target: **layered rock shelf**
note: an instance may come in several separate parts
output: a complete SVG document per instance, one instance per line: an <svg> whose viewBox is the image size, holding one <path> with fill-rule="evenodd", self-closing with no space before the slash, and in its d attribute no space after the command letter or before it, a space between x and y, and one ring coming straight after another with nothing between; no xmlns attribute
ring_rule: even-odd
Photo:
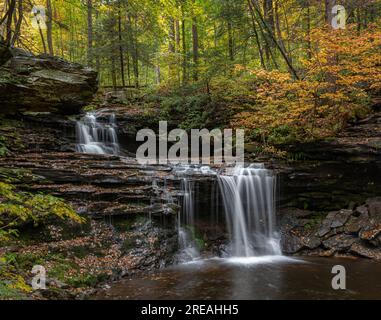
<svg viewBox="0 0 381 320"><path fill-rule="evenodd" d="M7 114L13 114L24 111L33 112L54 112L62 114L74 114L79 113L80 109L90 103L98 88L97 77L97 72L89 68L54 57L46 55L40 55L36 56L23 50L13 48L9 49L0 43L0 113Z"/></svg>

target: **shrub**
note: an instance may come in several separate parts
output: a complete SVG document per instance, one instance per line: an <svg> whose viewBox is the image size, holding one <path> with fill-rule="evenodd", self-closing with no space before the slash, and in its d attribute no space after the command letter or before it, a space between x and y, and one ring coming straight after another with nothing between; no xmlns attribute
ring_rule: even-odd
<svg viewBox="0 0 381 320"><path fill-rule="evenodd" d="M77 214L70 205L67 204L62 200L50 195L37 194L35 195L29 193L17 192L12 185L0 182L0 241L8 240L10 236L18 236L18 229L22 224L31 223L35 225L42 223L51 217L55 217L61 219L66 219L78 223L83 223L84 219Z"/></svg>

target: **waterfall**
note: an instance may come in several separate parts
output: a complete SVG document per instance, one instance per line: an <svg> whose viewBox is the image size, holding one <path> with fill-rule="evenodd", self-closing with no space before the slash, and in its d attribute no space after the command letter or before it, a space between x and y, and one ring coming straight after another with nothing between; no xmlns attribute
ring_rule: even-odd
<svg viewBox="0 0 381 320"><path fill-rule="evenodd" d="M116 124L115 115L111 115L107 124L101 123L97 121L97 113L87 113L81 120L77 121L76 127L77 141L76 150L81 153L94 154L100 154L119 155L119 146L116 131L117 126Z"/></svg>
<svg viewBox="0 0 381 320"><path fill-rule="evenodd" d="M178 222L178 232L180 252L181 259L186 261L190 260L194 260L199 258L200 254L195 236L195 209L194 202L195 200L194 183L187 179L188 178L183 178L181 184L182 194L183 198L182 203L182 212L179 213Z"/></svg>
<svg viewBox="0 0 381 320"><path fill-rule="evenodd" d="M235 168L218 177L219 186L222 196L227 226L230 236L230 255L236 257L248 257L266 255L280 255L281 253L279 242L276 236L275 229L275 198L276 178L272 171L268 170L262 164L253 166L246 168Z"/></svg>

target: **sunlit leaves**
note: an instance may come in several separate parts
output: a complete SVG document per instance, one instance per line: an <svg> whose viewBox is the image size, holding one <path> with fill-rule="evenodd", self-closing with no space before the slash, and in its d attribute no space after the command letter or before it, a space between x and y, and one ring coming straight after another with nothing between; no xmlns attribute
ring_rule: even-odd
<svg viewBox="0 0 381 320"><path fill-rule="evenodd" d="M71 207L63 201L55 197L48 195L23 193L15 191L14 187L6 183L0 182L0 240L6 239L10 236L17 235L17 228L24 223L29 223L38 224L52 217L70 220L76 223L81 223L85 220L79 216Z"/></svg>

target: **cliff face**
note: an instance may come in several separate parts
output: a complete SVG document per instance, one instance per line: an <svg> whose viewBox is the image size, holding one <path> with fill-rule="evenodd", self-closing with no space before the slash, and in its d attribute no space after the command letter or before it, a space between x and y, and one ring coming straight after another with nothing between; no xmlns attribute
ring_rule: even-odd
<svg viewBox="0 0 381 320"><path fill-rule="evenodd" d="M303 160L295 161L280 169L280 210L279 219L282 236L282 246L285 253L292 254L328 256L341 255L360 256L381 261L381 200L380 196L381 188L381 152L381 114L376 107L375 112L367 118L349 126L337 137L328 141L323 141L307 144L287 146L287 150Z"/></svg>
<svg viewBox="0 0 381 320"><path fill-rule="evenodd" d="M97 72L89 68L77 64L71 63L59 58L46 55L35 56L25 51L18 49L9 49L0 43L0 113L7 114L12 114L23 111L42 112L54 112L64 114L74 114L79 112L81 108L89 103L96 92L98 88L97 77Z"/></svg>

